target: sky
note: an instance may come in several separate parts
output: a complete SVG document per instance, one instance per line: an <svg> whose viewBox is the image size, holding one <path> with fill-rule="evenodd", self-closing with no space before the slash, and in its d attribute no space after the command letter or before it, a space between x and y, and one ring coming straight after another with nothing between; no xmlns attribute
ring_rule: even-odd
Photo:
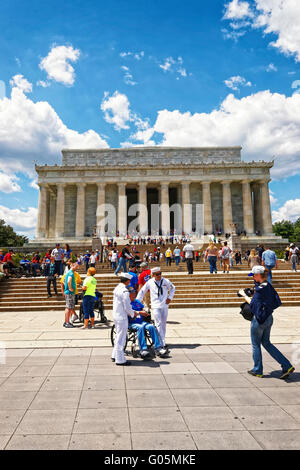
<svg viewBox="0 0 300 470"><path fill-rule="evenodd" d="M117 148L137 146L227 146L242 145L242 160L275 160L270 184L273 220L296 220L300 215L300 3L296 0L214 0L210 2L195 0L130 0L84 0L45 1L41 0L2 0L0 16L0 216L18 232L33 238L37 219L38 189L34 164L61 164L61 148Z"/></svg>

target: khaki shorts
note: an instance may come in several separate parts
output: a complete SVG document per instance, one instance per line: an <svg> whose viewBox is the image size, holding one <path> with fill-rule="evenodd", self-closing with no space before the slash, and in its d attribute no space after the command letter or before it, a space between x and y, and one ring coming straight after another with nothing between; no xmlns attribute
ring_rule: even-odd
<svg viewBox="0 0 300 470"><path fill-rule="evenodd" d="M75 295L71 294L67 294L65 295L66 307L67 309L71 309L74 310L75 308Z"/></svg>

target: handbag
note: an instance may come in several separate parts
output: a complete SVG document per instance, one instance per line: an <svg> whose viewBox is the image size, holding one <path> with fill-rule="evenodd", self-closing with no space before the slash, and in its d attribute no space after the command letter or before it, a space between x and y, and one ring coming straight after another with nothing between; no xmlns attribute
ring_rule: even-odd
<svg viewBox="0 0 300 470"><path fill-rule="evenodd" d="M250 305L246 302L240 305L241 310L240 313L242 315L245 320L252 321L253 318L253 314L250 309Z"/></svg>

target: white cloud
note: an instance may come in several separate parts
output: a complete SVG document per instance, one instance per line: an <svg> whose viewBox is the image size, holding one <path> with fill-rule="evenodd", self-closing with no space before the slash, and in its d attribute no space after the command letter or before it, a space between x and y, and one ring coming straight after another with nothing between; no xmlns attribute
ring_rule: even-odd
<svg viewBox="0 0 300 470"><path fill-rule="evenodd" d="M277 93L272 93L267 90L239 99L230 93L220 107L209 113L198 113L192 114L188 112L182 113L177 110L170 111L166 109L159 111L154 125L146 130L147 143L152 139L155 132L162 134L161 145L168 146L224 146L243 145L243 159L248 161L255 160L271 160L276 156L276 164L272 172L273 176L277 178L285 177L300 173L300 94L294 94L290 97ZM144 137L143 133L140 137Z"/></svg>
<svg viewBox="0 0 300 470"><path fill-rule="evenodd" d="M108 147L107 143L95 131L91 130L81 133L68 128L62 121L55 111L48 102L43 101L39 102L35 102L29 99L19 87L13 86L10 99L5 97L0 100L0 169L7 173L25 172L33 177L35 173L33 167L33 160L37 160L40 164L45 163L51 164L60 161L61 149L66 147L81 148L103 148Z"/></svg>
<svg viewBox="0 0 300 470"><path fill-rule="evenodd" d="M110 96L108 92L105 92L104 97L101 104L101 109L104 113L104 118L108 123L113 124L116 130L127 129L129 128L128 122L132 121L130 109L130 104L128 99L126 95L116 91Z"/></svg>
<svg viewBox="0 0 300 470"><path fill-rule="evenodd" d="M133 86L137 84L138 83L133 80L133 76L130 71L129 67L125 66L121 66L121 69L125 72L124 75L124 80L125 84Z"/></svg>
<svg viewBox="0 0 300 470"><path fill-rule="evenodd" d="M266 71L269 72L277 72L278 70L276 66L272 63L271 63L266 67Z"/></svg>
<svg viewBox="0 0 300 470"><path fill-rule="evenodd" d="M265 34L277 35L277 40L270 42L270 45L286 55L293 55L296 61L300 62L300 30L299 26L300 20L300 4L299 0L255 0L255 4L253 4L253 9L250 8L249 2L240 2L237 0L233 0L226 5L226 9L224 19L233 20L236 28L240 28L245 27L238 21L246 17L250 20L250 24L252 28L261 28Z"/></svg>
<svg viewBox="0 0 300 470"><path fill-rule="evenodd" d="M186 70L183 66L183 60L180 56L176 59L175 60L172 56L166 58L162 64L159 64L159 67L165 72L177 73L177 79L179 79L179 76L186 77L188 75Z"/></svg>
<svg viewBox="0 0 300 470"><path fill-rule="evenodd" d="M41 60L39 67L47 72L48 78L64 84L70 86L74 84L75 78L75 72L73 66L68 62L77 62L79 58L80 54L80 49L75 49L71 46L52 46L52 47L48 55Z"/></svg>
<svg viewBox="0 0 300 470"><path fill-rule="evenodd" d="M37 208L29 207L27 210L13 209L0 205L0 219L3 219L7 224L12 226L17 232L22 231L22 233L34 234L37 221L37 212L38 212Z"/></svg>
<svg viewBox="0 0 300 470"><path fill-rule="evenodd" d="M276 222L284 220L289 220L294 222L300 218L300 199L293 199L295 200L290 200L286 201L284 205L280 208L277 210L272 211L272 216L273 222Z"/></svg>
<svg viewBox="0 0 300 470"><path fill-rule="evenodd" d="M25 93L29 93L32 92L32 85L27 79L23 77L24 76L19 74L12 77L12 79L10 81L10 85L17 88L23 92Z"/></svg>
<svg viewBox="0 0 300 470"><path fill-rule="evenodd" d="M272 205L275 205L278 201L278 199L276 199L273 191L271 189L270 192L270 201Z"/></svg>
<svg viewBox="0 0 300 470"><path fill-rule="evenodd" d="M251 87L252 85L252 84L249 80L247 83L247 81L244 77L240 76L233 76L228 79L224 81L225 85L229 88L233 90L239 90L240 85L241 86L246 87Z"/></svg>
<svg viewBox="0 0 300 470"><path fill-rule="evenodd" d="M1 191L5 193L19 192L22 190L21 189L17 182L18 178L14 175L11 175L0 171L0 191Z"/></svg>
<svg viewBox="0 0 300 470"><path fill-rule="evenodd" d="M136 52L136 53L128 51L129 52L122 52L120 53L120 57L125 58L130 56L139 61L140 60L144 57L144 51Z"/></svg>
<svg viewBox="0 0 300 470"><path fill-rule="evenodd" d="M225 5L225 13L223 18L226 19L236 19L240 20L245 18L248 17L252 17L253 15L252 11L251 11L249 3L247 1L233 0L231 1Z"/></svg>
<svg viewBox="0 0 300 470"><path fill-rule="evenodd" d="M246 31L230 31L225 28L224 28L220 31L222 31L224 39L231 39L235 41L236 43L238 40L238 39L246 34Z"/></svg>
<svg viewBox="0 0 300 470"><path fill-rule="evenodd" d="M38 86L42 86L40 87L46 88L50 86L51 84L50 82L41 80L39 81L37 81L36 84Z"/></svg>

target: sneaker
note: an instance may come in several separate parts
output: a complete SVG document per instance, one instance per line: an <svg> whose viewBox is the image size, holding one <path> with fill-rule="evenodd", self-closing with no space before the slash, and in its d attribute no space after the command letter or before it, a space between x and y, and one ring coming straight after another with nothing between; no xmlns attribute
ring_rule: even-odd
<svg viewBox="0 0 300 470"><path fill-rule="evenodd" d="M141 355L142 358L145 358L149 356L149 352L147 351L141 351L140 355Z"/></svg>
<svg viewBox="0 0 300 470"><path fill-rule="evenodd" d="M67 323L63 325L67 328L74 328L74 325L70 323Z"/></svg>
<svg viewBox="0 0 300 470"><path fill-rule="evenodd" d="M295 369L292 365L292 367L285 371L283 371L282 376L281 374L280 379L284 379L288 378L289 375L295 371Z"/></svg>
<svg viewBox="0 0 300 470"><path fill-rule="evenodd" d="M131 362L129 361L124 362L126 363L116 363L117 366L130 366L131 364Z"/></svg>
<svg viewBox="0 0 300 470"><path fill-rule="evenodd" d="M167 355L169 351L167 350L169 349L164 348L160 348L162 349L158 350L158 355L161 357L163 357Z"/></svg>
<svg viewBox="0 0 300 470"><path fill-rule="evenodd" d="M249 370L248 373L249 374L256 377L262 378L263 376L262 374L258 374L252 370Z"/></svg>

